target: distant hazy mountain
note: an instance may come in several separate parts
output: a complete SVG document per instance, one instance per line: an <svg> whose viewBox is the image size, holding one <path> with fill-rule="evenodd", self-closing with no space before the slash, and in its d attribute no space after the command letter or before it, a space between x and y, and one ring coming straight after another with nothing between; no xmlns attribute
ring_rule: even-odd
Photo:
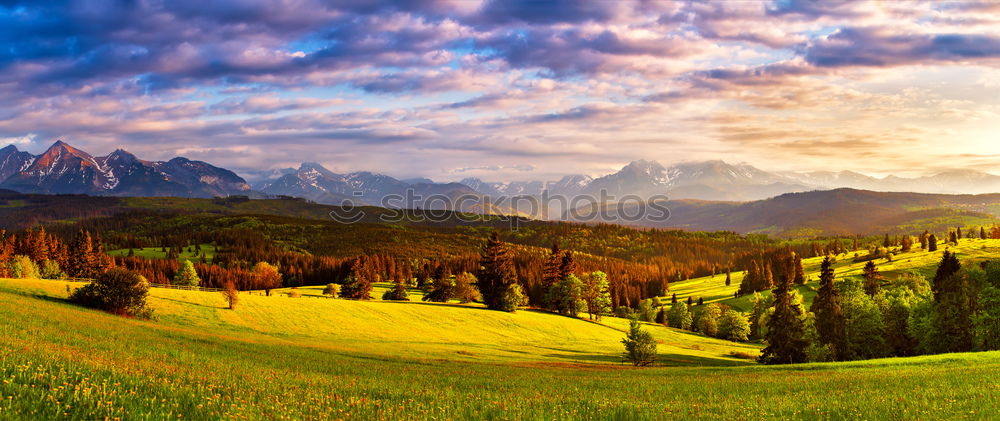
<svg viewBox="0 0 1000 421"><path fill-rule="evenodd" d="M233 172L201 162L178 157L165 162L144 161L123 150L118 150L104 157L94 157L61 141L57 141L48 150L37 156L18 151L12 146L0 150L0 187L26 193L112 195L121 196L163 196L208 197L250 193L250 188L244 180Z"/></svg>
<svg viewBox="0 0 1000 421"><path fill-rule="evenodd" d="M493 206L483 199L483 195L466 185L458 183L435 183L428 179L421 178L402 181L389 176L368 172L357 172L345 174L337 174L316 163L303 163L298 170L275 179L261 183L263 193L270 195L279 195L300 197L324 204L342 205L346 200L356 205L369 205L399 208L409 208L454 209L470 212L509 214L509 210L499 206ZM474 200L459 201L463 197Z"/></svg>
<svg viewBox="0 0 1000 421"><path fill-rule="evenodd" d="M991 225L997 221L1000 194L968 195L954 195L869 191L843 188L834 190L791 193L764 200L747 202L725 202L690 200L673 200L659 203L670 211L670 218L662 221L641 220L627 221L617 215L635 215L635 204L624 205L608 204L603 207L607 219L593 219L592 211L580 210L571 219L582 222L602 222L658 228L673 228L698 231L729 231L793 237L805 237L880 233L889 231L914 233L926 229L944 231L959 226Z"/></svg>

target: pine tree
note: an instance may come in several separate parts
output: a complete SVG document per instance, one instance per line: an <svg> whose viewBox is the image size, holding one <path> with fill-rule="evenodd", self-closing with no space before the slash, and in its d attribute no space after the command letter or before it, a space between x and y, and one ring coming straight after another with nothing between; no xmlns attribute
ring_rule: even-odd
<svg viewBox="0 0 1000 421"><path fill-rule="evenodd" d="M963 237L962 231L961 227L958 227L956 231L956 240L964 238Z"/></svg>
<svg viewBox="0 0 1000 421"><path fill-rule="evenodd" d="M727 287L731 285L731 275L729 271L727 269L726 275L725 284Z"/></svg>
<svg viewBox="0 0 1000 421"><path fill-rule="evenodd" d="M74 238L70 252L68 264L66 268L69 276L80 278L93 278L98 274L96 261L93 248L93 244L90 233L81 229Z"/></svg>
<svg viewBox="0 0 1000 421"><path fill-rule="evenodd" d="M672 305L677 304L677 294L673 292L671 302Z"/></svg>
<svg viewBox="0 0 1000 421"><path fill-rule="evenodd" d="M929 234L927 241L927 248L929 252L936 252L938 249L938 242L937 237L933 234Z"/></svg>
<svg viewBox="0 0 1000 421"><path fill-rule="evenodd" d="M193 264L189 260L185 260L175 276L173 282L174 285L195 287L200 286L201 280L197 273Z"/></svg>
<svg viewBox="0 0 1000 421"><path fill-rule="evenodd" d="M795 255L795 269L794 282L799 285L804 285L806 281L804 269L802 259L800 255Z"/></svg>
<svg viewBox="0 0 1000 421"><path fill-rule="evenodd" d="M563 261L563 252L559 247L557 243L554 243L550 252L543 264L542 270L541 287L545 297L548 297L548 291L562 279L561 269ZM554 303L547 302L547 300L543 300L544 307L551 310L554 308Z"/></svg>
<svg viewBox="0 0 1000 421"><path fill-rule="evenodd" d="M835 285L835 276L831 260L827 258L821 263L820 286L818 293L810 309L815 315L815 322L820 341L831 348L837 360L843 360L847 354L846 321L841 305L839 293Z"/></svg>
<svg viewBox="0 0 1000 421"><path fill-rule="evenodd" d="M794 302L791 288L792 284L790 279L784 279L772 292L774 299L774 311L767 322L768 330L764 337L767 345L762 352L760 359L764 364L788 364L805 362L807 358L806 350L809 345L803 320L803 311L799 303Z"/></svg>
<svg viewBox="0 0 1000 421"><path fill-rule="evenodd" d="M341 289L341 297L358 300L367 300L371 299L371 292L377 275L369 261L368 257L363 256L354 260L350 270L350 276Z"/></svg>
<svg viewBox="0 0 1000 421"><path fill-rule="evenodd" d="M912 238L908 235L904 235L902 239L901 247L901 251L903 252L907 252L911 251L913 242L912 243Z"/></svg>
<svg viewBox="0 0 1000 421"><path fill-rule="evenodd" d="M932 291L934 296L933 315L932 319L935 331L935 343L932 350L938 352L967 352L972 350L973 344L972 320L977 294L973 282L965 273L961 272L961 266L955 253L945 252L932 283Z"/></svg>
<svg viewBox="0 0 1000 421"><path fill-rule="evenodd" d="M984 240L988 238L984 227L981 227L980 230L980 239L982 239Z"/></svg>
<svg viewBox="0 0 1000 421"><path fill-rule="evenodd" d="M864 287L865 293L873 298L878 292L883 279L874 261L868 261L863 269Z"/></svg>
<svg viewBox="0 0 1000 421"><path fill-rule="evenodd" d="M958 237L956 233L957 232L950 232L950 236L949 243L956 244L957 246L958 241Z"/></svg>
<svg viewBox="0 0 1000 421"><path fill-rule="evenodd" d="M477 276L479 289L487 308L512 312L522 303L510 302L516 298L516 291L512 289L521 289L517 282L517 276L513 259L513 254L507 245L500 240L498 232L494 232L484 246L481 255L479 272Z"/></svg>

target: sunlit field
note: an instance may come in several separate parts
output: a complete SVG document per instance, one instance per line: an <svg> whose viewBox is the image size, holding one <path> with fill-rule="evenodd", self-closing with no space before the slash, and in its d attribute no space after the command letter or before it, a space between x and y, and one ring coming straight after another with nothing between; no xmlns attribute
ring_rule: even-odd
<svg viewBox="0 0 1000 421"><path fill-rule="evenodd" d="M314 297L292 298L277 293L270 297L242 294L236 311L226 310L218 293L153 289L150 302L158 317L154 322L126 319L64 303L68 282L0 279L0 418L135 419L217 418L402 419L657 419L694 416L719 419L812 418L987 418L1000 408L1000 353L963 354L842 364L759 367L730 353L757 353L756 346L734 344L647 324L660 343L657 367L638 369L620 364L623 319L606 319L600 324L526 310L511 314L452 304L360 302Z"/></svg>
<svg viewBox="0 0 1000 421"><path fill-rule="evenodd" d="M912 272L929 278L933 276L945 250L956 252L961 262L977 262L997 256L1000 252L1000 240L990 239L961 239L957 246L940 243L938 251L930 252L921 249L918 242L913 251L897 254L891 262L884 259L875 260L878 270L888 279L893 279L904 273ZM705 303L718 302L731 306L739 311L749 311L752 307L749 295L737 298L734 297L744 276L744 272L740 271L731 273L731 286L725 286L725 273L671 283L669 294L677 294L678 300L685 300L690 296L695 302L701 297ZM819 286L819 270L824 257L803 258L803 266L807 280L806 284L797 288L807 304L814 298ZM833 265L838 279L861 276L866 262L854 262L855 251L837 256L839 260ZM868 250L862 249L856 253L861 256L868 256ZM771 294L768 290L760 294Z"/></svg>

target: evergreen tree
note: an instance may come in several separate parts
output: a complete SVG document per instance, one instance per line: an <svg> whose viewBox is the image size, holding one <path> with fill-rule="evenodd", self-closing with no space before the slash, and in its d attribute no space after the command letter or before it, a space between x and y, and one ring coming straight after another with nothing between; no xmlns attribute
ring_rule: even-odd
<svg viewBox="0 0 1000 421"><path fill-rule="evenodd" d="M543 263L541 282L541 287L544 292L545 299L543 305L546 309L554 310L554 303L547 302L548 293L562 278L561 268L563 261L563 252L559 247L557 243L554 243L550 252Z"/></svg>
<svg viewBox="0 0 1000 421"><path fill-rule="evenodd" d="M672 294L671 304L677 304L677 294L675 293Z"/></svg>
<svg viewBox="0 0 1000 421"><path fill-rule="evenodd" d="M762 352L760 359L764 364L788 364L805 362L807 358L806 352L809 342L806 338L806 331L803 319L803 311L799 303L794 301L791 288L792 284L790 279L784 279L772 292L774 299L774 311L768 320L768 329L764 338L767 345Z"/></svg>
<svg viewBox="0 0 1000 421"><path fill-rule="evenodd" d="M487 308L514 312L520 303L512 302L518 299L518 292L523 300L523 293L517 282L517 276L514 265L513 254L507 245L500 241L498 232L494 232L484 246L481 255L479 272L477 276L479 289Z"/></svg>
<svg viewBox="0 0 1000 421"><path fill-rule="evenodd" d="M367 300L371 299L371 292L373 288L373 284L377 281L377 275L367 257L359 257L354 260L350 270L350 276L341 289L341 297L358 300Z"/></svg>
<svg viewBox="0 0 1000 421"><path fill-rule="evenodd" d="M727 269L726 275L725 284L727 287L731 285L731 275L729 271Z"/></svg>
<svg viewBox="0 0 1000 421"><path fill-rule="evenodd" d="M173 280L173 284L179 286L184 286L195 287L200 286L201 280L197 273L193 264L189 260L185 260L176 274Z"/></svg>
<svg viewBox="0 0 1000 421"><path fill-rule="evenodd" d="M984 240L988 238L984 227L981 227L980 230L980 239L982 239Z"/></svg>
<svg viewBox="0 0 1000 421"><path fill-rule="evenodd" d="M430 282L426 285L425 294L422 301L441 302L446 302L452 299L455 291L455 283L448 269L443 265L439 265L435 270Z"/></svg>
<svg viewBox="0 0 1000 421"><path fill-rule="evenodd" d="M962 231L961 227L958 227L956 231L956 240L964 238L963 237Z"/></svg>
<svg viewBox="0 0 1000 421"><path fill-rule="evenodd" d="M956 244L957 246L958 241L958 237L956 233L957 232L950 232L950 236L949 243Z"/></svg>
<svg viewBox="0 0 1000 421"><path fill-rule="evenodd" d="M932 320L934 332L934 342L929 348L935 352L967 352L973 350L974 338L974 333L972 329L974 309L978 293L975 288L974 282L966 271L962 271L956 254L945 251L944 255L932 283L932 290L934 297Z"/></svg>
<svg viewBox="0 0 1000 421"><path fill-rule="evenodd" d="M938 249L938 241L935 235L933 234L929 234L927 241L927 248L929 252L936 252Z"/></svg>
<svg viewBox="0 0 1000 421"><path fill-rule="evenodd" d="M383 293L382 300L389 301L409 301L407 288L402 278L397 278L394 282L393 288Z"/></svg>
<svg viewBox="0 0 1000 421"><path fill-rule="evenodd" d="M794 254L794 261L795 267L794 280L795 284L802 285L806 284L805 274L802 259L800 255Z"/></svg>
<svg viewBox="0 0 1000 421"><path fill-rule="evenodd" d="M867 295L874 297L878 292L883 278L874 262L875 261L868 261L863 269L864 286L864 290Z"/></svg>
<svg viewBox="0 0 1000 421"><path fill-rule="evenodd" d="M89 233L81 229L75 236L70 250L69 261L66 269L69 276L79 278L93 278L98 274L97 263L93 248L93 243Z"/></svg>
<svg viewBox="0 0 1000 421"><path fill-rule="evenodd" d="M630 321L630 328L625 339L622 342L626 349L625 354L625 358L637 367L650 365L655 362L657 345L656 341L648 331L643 331L637 319L633 318Z"/></svg>
<svg viewBox="0 0 1000 421"><path fill-rule="evenodd" d="M845 316L842 309L840 296L835 284L835 276L831 260L827 258L821 263L820 288L810 309L815 315L815 326L821 343L829 346L836 360L846 359L847 349Z"/></svg>
<svg viewBox="0 0 1000 421"><path fill-rule="evenodd" d="M883 243L883 247L888 248L890 248L892 245L890 238L888 234L885 234L884 240Z"/></svg>

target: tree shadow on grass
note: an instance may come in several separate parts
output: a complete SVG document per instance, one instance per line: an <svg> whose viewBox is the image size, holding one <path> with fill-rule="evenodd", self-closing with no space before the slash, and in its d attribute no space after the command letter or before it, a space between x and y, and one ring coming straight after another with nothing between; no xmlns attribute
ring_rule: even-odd
<svg viewBox="0 0 1000 421"><path fill-rule="evenodd" d="M228 309L228 305L213 306L204 304L198 303L177 299L162 297L151 297L151 298L168 301L197 306L208 308L219 309L219 308L224 309Z"/></svg>

